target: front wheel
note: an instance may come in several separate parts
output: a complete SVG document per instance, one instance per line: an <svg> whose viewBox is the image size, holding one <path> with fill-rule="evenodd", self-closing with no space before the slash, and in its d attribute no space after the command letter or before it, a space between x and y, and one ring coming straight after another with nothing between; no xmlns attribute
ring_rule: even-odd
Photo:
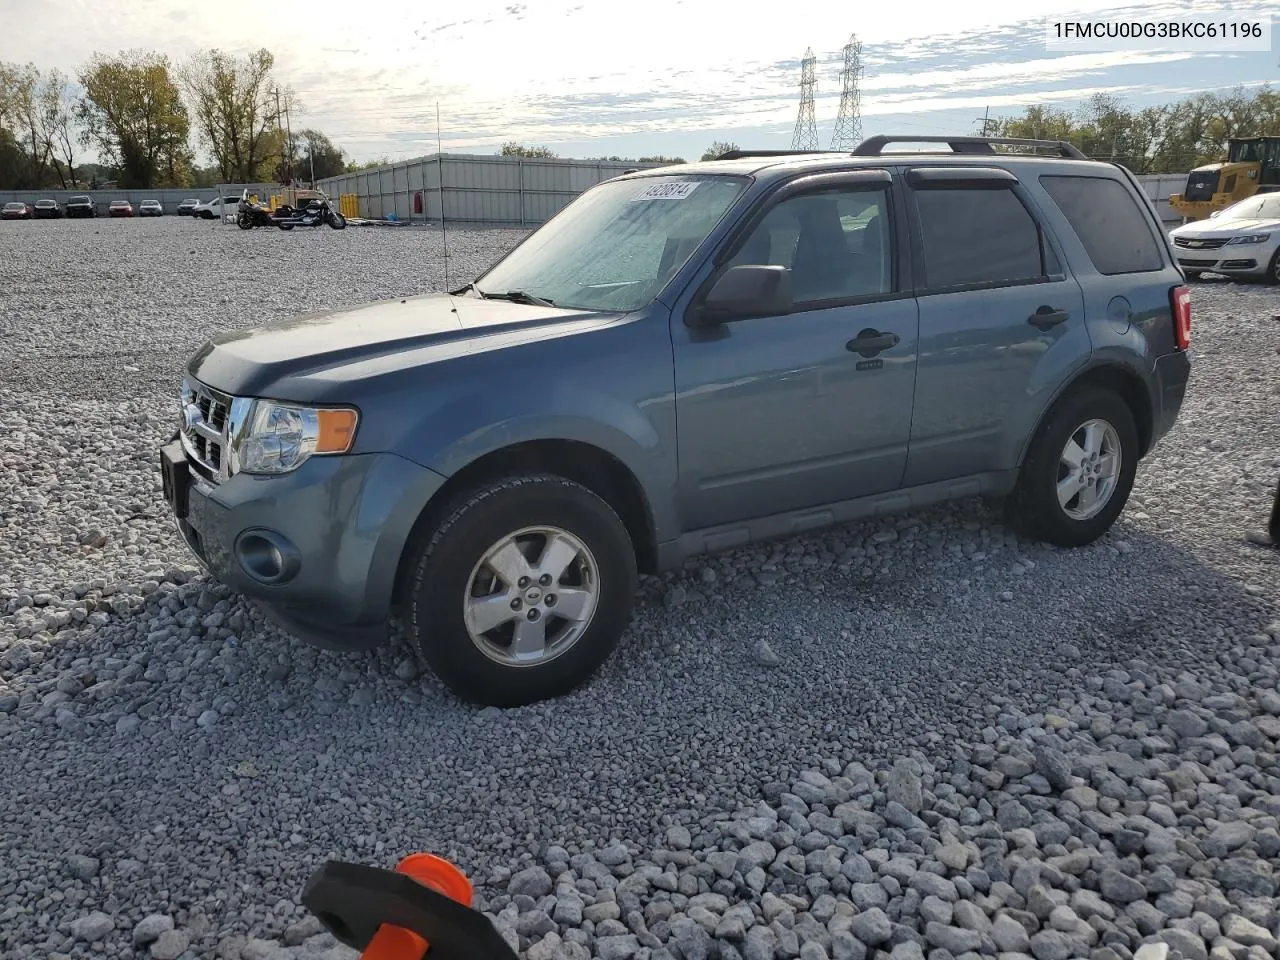
<svg viewBox="0 0 1280 960"><path fill-rule="evenodd" d="M328 216L328 222L330 227L336 230L340 230L346 227L346 219L339 213L331 211Z"/></svg>
<svg viewBox="0 0 1280 960"><path fill-rule="evenodd" d="M411 560L407 618L411 641L421 659L458 695L475 703L504 707L526 704L565 694L587 680L614 650L630 618L637 578L634 547L623 523L607 502L578 483L549 474L495 480L456 500L439 526L420 541Z"/></svg>
<svg viewBox="0 0 1280 960"><path fill-rule="evenodd" d="M237 218L237 224L241 229L246 230L252 229L255 225L252 217L247 213L240 213Z"/></svg>
<svg viewBox="0 0 1280 960"><path fill-rule="evenodd" d="M1263 281L1272 285L1280 284L1280 247L1276 251L1272 256L1268 264L1267 270Z"/></svg>
<svg viewBox="0 0 1280 960"><path fill-rule="evenodd" d="M1095 386L1072 391L1057 402L1033 439L1014 490L1005 507L1010 525L1023 535L1063 547L1085 546L1100 537L1111 527L1126 503L1134 481L1138 457L1138 436L1133 414L1123 399L1112 391Z"/></svg>

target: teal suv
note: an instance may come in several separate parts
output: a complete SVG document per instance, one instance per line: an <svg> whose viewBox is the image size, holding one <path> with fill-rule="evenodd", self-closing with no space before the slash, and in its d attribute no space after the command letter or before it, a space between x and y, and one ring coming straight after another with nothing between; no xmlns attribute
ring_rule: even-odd
<svg viewBox="0 0 1280 960"><path fill-rule="evenodd" d="M639 572L663 571L699 555L835 524L977 495L1005 498L1009 521L1028 537L1071 548L1105 533L1126 504L1139 462L1176 421L1189 377L1190 296L1153 207L1124 167L1088 160L1066 143L929 137L925 152L890 149L909 138L873 137L848 154L731 153L716 161L633 172L590 188L475 281L446 293L378 302L214 337L189 360L181 386L179 431L160 453L166 495L182 537L213 575L248 596L301 639L349 649L383 642L397 613L416 652L458 695L504 706L556 696L582 683L611 654L627 627Z"/></svg>

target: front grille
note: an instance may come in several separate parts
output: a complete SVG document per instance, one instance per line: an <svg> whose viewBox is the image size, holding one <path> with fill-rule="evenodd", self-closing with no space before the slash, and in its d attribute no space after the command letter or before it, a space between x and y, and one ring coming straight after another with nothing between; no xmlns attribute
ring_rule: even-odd
<svg viewBox="0 0 1280 960"><path fill-rule="evenodd" d="M201 475L211 482L218 483L224 478L228 443L228 420L232 398L188 379L185 394L182 398L182 417L181 438L188 457Z"/></svg>
<svg viewBox="0 0 1280 960"><path fill-rule="evenodd" d="M1179 265L1187 267L1198 268L1209 268L1216 264L1218 260L1198 260L1182 258L1178 258Z"/></svg>
<svg viewBox="0 0 1280 960"><path fill-rule="evenodd" d="M1227 243L1227 239L1223 238L1213 239L1201 239L1181 237L1174 237L1175 245L1186 248L1205 249L1217 249L1223 246Z"/></svg>

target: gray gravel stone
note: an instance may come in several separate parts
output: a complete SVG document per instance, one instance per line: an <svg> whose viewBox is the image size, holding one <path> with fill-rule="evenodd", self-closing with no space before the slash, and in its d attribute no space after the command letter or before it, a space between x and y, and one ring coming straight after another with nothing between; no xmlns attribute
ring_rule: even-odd
<svg viewBox="0 0 1280 960"><path fill-rule="evenodd" d="M320 933L298 905L299 866L332 856L390 866L414 836L457 859L501 933L531 960L683 960L675 929L723 960L897 957L1055 954L1065 937L1074 958L1125 960L1142 939L1195 937L1238 960L1274 953L1280 718L1280 577L1272 557L1231 532L1267 506L1280 472L1272 362L1280 339L1268 291L1226 283L1196 287L1201 344L1183 418L1141 464L1132 499L1112 532L1090 547L1063 551L1013 537L982 503L953 504L912 517L884 517L711 557L641 582L636 617L618 654L574 697L517 711L473 710L455 701L396 643L364 655L321 652L291 639L193 563L160 505L153 449L172 433L174 377L206 336L298 313L301 289L311 310L438 289L439 231L419 227L289 236L289 287L262 282L259 265L285 238L166 218L122 224L29 223L0 260L7 337L0 355L0 768L6 772L6 815L0 823L0 956L122 956L149 915L176 919L190 957L353 958ZM449 238L458 269L476 275L522 233L460 229ZM948 942L956 954L925 939L932 923Z"/></svg>

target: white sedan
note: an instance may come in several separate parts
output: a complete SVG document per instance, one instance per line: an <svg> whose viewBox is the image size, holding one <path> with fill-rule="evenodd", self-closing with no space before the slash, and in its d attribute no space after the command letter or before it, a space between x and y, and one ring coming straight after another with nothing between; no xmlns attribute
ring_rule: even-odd
<svg viewBox="0 0 1280 960"><path fill-rule="evenodd" d="M1214 214L1208 219L1184 224L1169 231L1178 262L1189 279L1195 279L1205 272L1251 279L1263 279L1270 283L1280 283L1280 193L1266 193L1240 201Z"/></svg>
<svg viewBox="0 0 1280 960"><path fill-rule="evenodd" d="M239 197L216 197L206 202L201 202L191 209L190 213L191 217L206 219L219 219L220 215L225 218L229 216L234 217L238 211Z"/></svg>

